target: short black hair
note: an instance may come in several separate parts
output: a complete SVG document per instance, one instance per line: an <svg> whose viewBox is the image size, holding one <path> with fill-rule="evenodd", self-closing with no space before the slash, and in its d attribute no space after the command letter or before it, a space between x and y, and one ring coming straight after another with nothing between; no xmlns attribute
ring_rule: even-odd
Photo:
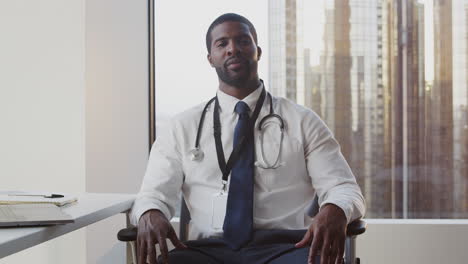
<svg viewBox="0 0 468 264"><path fill-rule="evenodd" d="M253 37L256 44L258 44L257 39L257 34L255 28L251 22L246 18L243 16L233 13L227 13L220 16L213 21L209 27L207 32L206 35L206 44L208 52L209 54L211 51L211 43L212 39L211 34L212 31L216 26L228 21L230 21L242 23L247 25Z"/></svg>

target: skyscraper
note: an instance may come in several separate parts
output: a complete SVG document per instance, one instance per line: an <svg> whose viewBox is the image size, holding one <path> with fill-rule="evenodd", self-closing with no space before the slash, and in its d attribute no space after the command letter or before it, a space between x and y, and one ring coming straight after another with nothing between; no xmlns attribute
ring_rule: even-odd
<svg viewBox="0 0 468 264"><path fill-rule="evenodd" d="M320 92L321 74L321 66L311 66L310 59L310 49L304 49L304 97L305 95L304 101L304 105L310 108L316 112L320 116L322 115L321 108L321 100L322 100Z"/></svg>
<svg viewBox="0 0 468 264"><path fill-rule="evenodd" d="M296 1L273 0L270 10L270 70L277 73L271 78L271 83L277 82L273 93L285 96L311 108L321 116L333 132L366 197L369 217L416 218L468 217L468 0L433 0L434 80L426 80L426 26L425 22L426 6L418 0L324 0L323 48L318 66L310 66L310 50L302 48L298 18L303 10L299 9Z"/></svg>
<svg viewBox="0 0 468 264"><path fill-rule="evenodd" d="M454 201L454 217L468 217L468 106L468 14L468 0L455 0L453 3L453 55L453 100L454 122L453 126L454 138L454 153L453 157L454 181L453 197Z"/></svg>
<svg viewBox="0 0 468 264"><path fill-rule="evenodd" d="M402 187L403 217L408 218L425 218L430 211L427 210L427 187L425 169L427 166L427 154L425 138L426 138L426 119L428 110L425 103L425 77L424 70L425 64L424 53L425 49L424 40L424 5L417 2L419 1L401 1L401 15L400 31L407 35L398 40L401 48L403 46L401 54L400 63L401 72L400 77L402 85L402 102L400 107L402 107L402 135L403 139L402 154L403 165L402 176ZM395 90L399 87L393 87Z"/></svg>
<svg viewBox="0 0 468 264"><path fill-rule="evenodd" d="M385 167L384 135L385 127L384 81L383 68L385 60L383 55L384 47L383 9L380 1L367 0L328 1L325 10L324 51L321 59L322 71L321 91L322 99L322 116L334 133L342 148L343 153L356 176L366 198L368 206L368 216L391 216L391 200L392 191L390 177L390 166Z"/></svg>
<svg viewBox="0 0 468 264"><path fill-rule="evenodd" d="M367 200L369 217L409 217L408 212L413 209L417 209L419 195L409 196L410 188L419 189L419 170L426 163L419 153L426 153L424 144L421 140L425 127L424 117L426 113L424 71L424 6L416 0L389 0L383 1L363 0L327 1L325 13L324 50L322 58L321 102L322 108L322 116L334 132L343 152L355 174Z"/></svg>
<svg viewBox="0 0 468 264"><path fill-rule="evenodd" d="M427 179L433 194L426 197L426 202L430 202L430 210L432 215L436 217L450 217L453 210L453 99L453 72L452 67L453 61L452 42L453 38L452 31L452 0L434 0L434 81L430 96L430 119L428 119L428 131L427 140L428 148L427 167Z"/></svg>
<svg viewBox="0 0 468 264"><path fill-rule="evenodd" d="M268 5L269 13L269 52L269 84L271 92L275 95L285 97L304 105L304 69L303 54L304 50L303 46L302 29L302 0L270 0Z"/></svg>
<svg viewBox="0 0 468 264"><path fill-rule="evenodd" d="M350 77L351 71L350 38L350 10L349 1L336 0L334 1L327 1L325 8L324 50L321 60L323 81L321 82L322 106L322 111L324 120L334 133L340 144L343 155L349 160L351 156L352 140L351 124L352 126L351 91Z"/></svg>

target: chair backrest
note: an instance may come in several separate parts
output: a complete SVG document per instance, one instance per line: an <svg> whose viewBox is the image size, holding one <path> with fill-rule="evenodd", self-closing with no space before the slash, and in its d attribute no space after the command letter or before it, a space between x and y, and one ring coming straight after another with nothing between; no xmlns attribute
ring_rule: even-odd
<svg viewBox="0 0 468 264"><path fill-rule="evenodd" d="M310 206L307 211L307 213L310 217L314 217L319 211L320 207L318 202L318 198L317 194L315 194L312 202Z"/></svg>
<svg viewBox="0 0 468 264"><path fill-rule="evenodd" d="M179 237L180 241L187 241L188 239L188 229L189 223L191 219L189 210L188 209L184 198L182 198L182 203L180 215ZM319 211L318 196L314 194L314 198L312 202L307 211L307 213L310 217L314 217Z"/></svg>
<svg viewBox="0 0 468 264"><path fill-rule="evenodd" d="M190 213L188 209L184 198L182 198L182 202L180 216L179 236L179 239L182 241L187 241L188 239L188 229L189 223L191 219Z"/></svg>

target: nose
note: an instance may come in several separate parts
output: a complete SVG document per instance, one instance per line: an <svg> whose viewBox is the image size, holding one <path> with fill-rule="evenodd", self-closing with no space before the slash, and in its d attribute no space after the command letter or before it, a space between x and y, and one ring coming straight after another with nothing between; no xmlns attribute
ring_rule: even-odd
<svg viewBox="0 0 468 264"><path fill-rule="evenodd" d="M239 47L235 41L230 41L227 48L227 55L230 56L236 55L239 51Z"/></svg>

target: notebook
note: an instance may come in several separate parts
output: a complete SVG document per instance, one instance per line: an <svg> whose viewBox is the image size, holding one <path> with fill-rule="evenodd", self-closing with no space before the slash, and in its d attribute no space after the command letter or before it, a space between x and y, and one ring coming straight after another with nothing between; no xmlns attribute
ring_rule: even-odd
<svg viewBox="0 0 468 264"><path fill-rule="evenodd" d="M74 222L74 219L69 215L63 212L60 208L53 204L0 204L0 227L34 226L49 225L72 223Z"/></svg>
<svg viewBox="0 0 468 264"><path fill-rule="evenodd" d="M15 193L11 192L13 193L5 194L0 194L0 205L13 204L25 204L23 203L32 204L53 204L57 206L62 206L67 204L72 203L77 201L77 197L68 195L66 195L62 198L48 198L33 196L19 196L11 195ZM23 194L28 194L26 193L20 193Z"/></svg>

